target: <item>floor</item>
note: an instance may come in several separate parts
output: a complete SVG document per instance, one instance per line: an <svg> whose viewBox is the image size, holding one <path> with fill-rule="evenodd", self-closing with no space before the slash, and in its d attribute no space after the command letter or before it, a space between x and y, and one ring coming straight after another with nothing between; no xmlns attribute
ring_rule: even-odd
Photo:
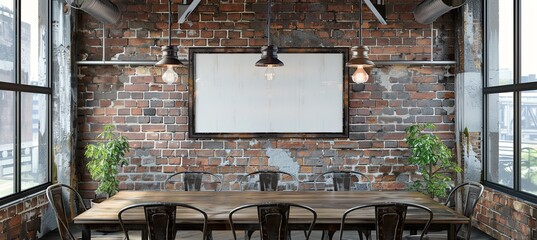
<svg viewBox="0 0 537 240"><path fill-rule="evenodd" d="M104 233L100 232L92 232L92 239L123 239L124 234L121 232ZM176 239L190 240L194 240L201 239L201 233L196 231L185 231L179 233ZM234 235L229 231L213 231L213 239L218 240L232 240ZM491 237L482 232L477 229L473 229L471 236L471 240L492 240L495 239ZM47 234L40 240L55 240L59 239L58 231L54 231ZM292 235L291 239L296 240L301 240L305 239L303 233L294 231ZM344 234L344 239L359 239L356 233L349 231ZM314 240L321 239L322 233L319 231L314 231L310 237L310 239ZM130 239L135 240L141 239L139 232L133 232L130 235ZM443 236L440 231L439 233L435 233L436 237L430 239L445 239L445 233ZM244 234L241 232L237 232L237 239L244 239ZM256 232L252 237L253 240L258 240L260 235ZM337 232L333 239L340 239ZM373 233L372 239L376 239Z"/></svg>

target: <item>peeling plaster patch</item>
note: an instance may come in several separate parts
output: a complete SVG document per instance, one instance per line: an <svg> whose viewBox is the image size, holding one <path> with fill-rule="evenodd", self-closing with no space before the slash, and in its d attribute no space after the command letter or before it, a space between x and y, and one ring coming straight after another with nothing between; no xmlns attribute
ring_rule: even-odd
<svg viewBox="0 0 537 240"><path fill-rule="evenodd" d="M390 80L394 78L403 78L408 77L409 74L406 66L400 66L394 65L396 66L393 66L388 69L383 69L380 71L375 71L374 73L379 76L376 78L379 79L378 83L387 90L392 90L391 88L393 84Z"/></svg>
<svg viewBox="0 0 537 240"><path fill-rule="evenodd" d="M156 164L156 157L152 156L142 156L141 159L141 165L144 166L149 166L147 165L151 166Z"/></svg>
<svg viewBox="0 0 537 240"><path fill-rule="evenodd" d="M382 74L376 79L379 79L378 83L387 90L391 88L390 78L389 74Z"/></svg>
<svg viewBox="0 0 537 240"><path fill-rule="evenodd" d="M135 75L142 76L150 76L151 74L150 68L148 67L137 67L136 69L135 67L136 73Z"/></svg>
<svg viewBox="0 0 537 240"><path fill-rule="evenodd" d="M219 166L226 166L230 165L229 160L225 160L224 162L223 160ZM233 164L235 167L237 164L235 160Z"/></svg>
<svg viewBox="0 0 537 240"><path fill-rule="evenodd" d="M293 159L289 150L282 149L278 149L268 148L267 147L266 154L269 157L268 162L269 166L275 166L279 168L279 170L287 172L296 175L294 176L298 175L299 171L299 167L300 167L296 160Z"/></svg>
<svg viewBox="0 0 537 240"><path fill-rule="evenodd" d="M256 145L258 143L257 139L252 139L254 140L249 141L249 145L252 146Z"/></svg>
<svg viewBox="0 0 537 240"><path fill-rule="evenodd" d="M442 109L444 109L449 115L454 114L455 108L456 107L442 107Z"/></svg>
<svg viewBox="0 0 537 240"><path fill-rule="evenodd" d="M482 164L481 163L477 158L477 154L473 150L472 146L468 147L466 143L463 143L463 150L464 148L466 152L466 156L464 159L465 163L463 164L466 166L464 170L464 174L465 180L463 181L474 181L479 182L481 177L482 168Z"/></svg>
<svg viewBox="0 0 537 240"><path fill-rule="evenodd" d="M472 9L468 8L465 8L465 11L464 16L468 18L464 20L465 36L466 36L465 40L465 44L472 45L473 45L474 41L474 29L473 12L469 11Z"/></svg>
<svg viewBox="0 0 537 240"><path fill-rule="evenodd" d="M316 35L314 31L291 30L293 31L278 32L274 37L274 44L279 46L286 47L310 46L315 47L313 46L322 47L329 47L334 45L328 42L324 42L323 39Z"/></svg>
<svg viewBox="0 0 537 240"><path fill-rule="evenodd" d="M126 74L122 74L118 76L118 80L123 83L129 83L129 76Z"/></svg>

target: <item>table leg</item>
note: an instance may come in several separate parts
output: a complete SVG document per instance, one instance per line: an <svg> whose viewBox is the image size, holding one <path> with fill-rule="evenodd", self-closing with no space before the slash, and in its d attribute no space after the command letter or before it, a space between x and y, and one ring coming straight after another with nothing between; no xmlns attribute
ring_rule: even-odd
<svg viewBox="0 0 537 240"><path fill-rule="evenodd" d="M85 224L82 229L82 240L91 240L91 231Z"/></svg>
<svg viewBox="0 0 537 240"><path fill-rule="evenodd" d="M145 229L142 229L141 234L142 235L141 238L143 240L148 240L148 233L147 229L143 228Z"/></svg>
<svg viewBox="0 0 537 240"><path fill-rule="evenodd" d="M455 240L456 238L456 226L458 225L454 224L450 224L449 227L447 235L447 238L450 240Z"/></svg>

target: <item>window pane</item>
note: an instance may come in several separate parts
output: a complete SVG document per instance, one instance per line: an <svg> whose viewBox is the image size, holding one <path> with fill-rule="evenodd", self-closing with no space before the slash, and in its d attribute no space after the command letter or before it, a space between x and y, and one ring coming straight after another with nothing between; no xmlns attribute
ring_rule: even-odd
<svg viewBox="0 0 537 240"><path fill-rule="evenodd" d="M499 94L492 94L488 95L487 138L488 147L487 151L488 155L487 180L510 187L513 187L513 169L514 171L513 159L514 153L513 142L514 137L513 122L513 93L501 93Z"/></svg>
<svg viewBox="0 0 537 240"><path fill-rule="evenodd" d="M14 193L14 179L13 175L14 171L14 158L15 152L13 151L14 147L15 122L14 121L15 111L14 96L14 92L4 91L0 91L0 112L3 114L0 114L0 198Z"/></svg>
<svg viewBox="0 0 537 240"><path fill-rule="evenodd" d="M0 3L0 81L5 82L14 82L15 54L14 55L15 47L15 41L13 1L7 0L1 0Z"/></svg>
<svg viewBox="0 0 537 240"><path fill-rule="evenodd" d="M48 104L48 96L44 94L28 93L21 93L21 142L21 189L23 190L48 182L48 153L49 147L47 125L48 127L48 118L47 114Z"/></svg>
<svg viewBox="0 0 537 240"><path fill-rule="evenodd" d="M21 76L21 83L25 84L41 86L47 86L47 40L47 9L46 1L42 0L37 2L33 0L29 0L25 1L21 1L21 65L22 69Z"/></svg>
<svg viewBox="0 0 537 240"><path fill-rule="evenodd" d="M488 71L489 73L488 86L495 86L500 85L513 84L514 45L513 40L514 37L513 28L514 23L513 10L514 1L497 0L487 1L488 10L487 14L488 26L487 24L488 63Z"/></svg>
<svg viewBox="0 0 537 240"><path fill-rule="evenodd" d="M530 193L537 195L537 91L521 92L521 106L520 113L521 120L520 122L521 136L520 171L521 169L520 178L521 190Z"/></svg>
<svg viewBox="0 0 537 240"><path fill-rule="evenodd" d="M536 77L537 71L534 63L537 52L537 47L535 43L537 42L537 33L535 30L535 22L533 22L535 12L537 9L537 1L533 0L521 0L521 82L533 82L537 81Z"/></svg>

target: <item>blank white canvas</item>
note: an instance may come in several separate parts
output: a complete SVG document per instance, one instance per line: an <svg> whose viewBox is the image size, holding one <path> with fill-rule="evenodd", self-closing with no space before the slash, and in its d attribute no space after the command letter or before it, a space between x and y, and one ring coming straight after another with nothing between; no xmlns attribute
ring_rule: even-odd
<svg viewBox="0 0 537 240"><path fill-rule="evenodd" d="M276 75L273 81L267 81L264 77L265 68L255 67L255 63L260 57L260 53L197 53L195 60L195 132L200 133L326 133L343 132L343 58L341 53L279 53L278 57L286 66L274 68Z"/></svg>

